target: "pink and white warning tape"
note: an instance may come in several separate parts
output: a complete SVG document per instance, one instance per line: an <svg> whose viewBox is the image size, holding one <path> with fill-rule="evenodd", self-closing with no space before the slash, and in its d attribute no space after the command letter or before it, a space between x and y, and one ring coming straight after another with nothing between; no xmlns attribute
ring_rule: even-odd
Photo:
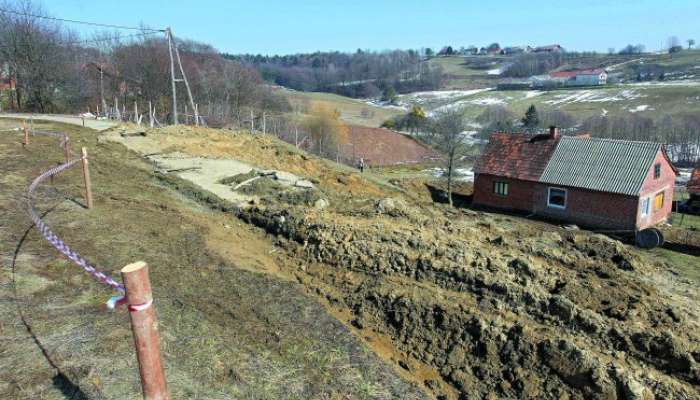
<svg viewBox="0 0 700 400"><path fill-rule="evenodd" d="M100 271L94 266L74 251L53 232L41 219L33 206L31 201L33 192L42 181L63 171L70 168L81 161L82 159L78 158L57 166L46 171L33 180L27 191L27 204L30 217L33 222L47 241L53 245L56 249L85 270L87 272L103 283L119 291L121 294L113 297L107 302L107 306L112 309L116 306L126 302L124 285L116 281L112 278Z"/></svg>

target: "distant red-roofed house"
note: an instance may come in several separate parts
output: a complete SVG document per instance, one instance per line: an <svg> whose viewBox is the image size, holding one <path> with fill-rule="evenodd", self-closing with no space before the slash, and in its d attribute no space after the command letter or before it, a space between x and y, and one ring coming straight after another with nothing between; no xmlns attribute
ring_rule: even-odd
<svg viewBox="0 0 700 400"><path fill-rule="evenodd" d="M440 160L440 154L415 139L397 132L380 128L374 128L350 125L348 135L348 143L343 146L343 154L348 163L355 165L362 159L367 166L384 166L422 163Z"/></svg>
<svg viewBox="0 0 700 400"><path fill-rule="evenodd" d="M16 81L12 78L0 78L0 90L14 90L16 87Z"/></svg>
<svg viewBox="0 0 700 400"><path fill-rule="evenodd" d="M671 212L676 172L661 144L646 142L636 142L585 137L560 137L558 129L552 129L549 134L539 135L494 133L476 165L473 203L477 206L522 212L574 223L586 227L633 231L644 229L666 220Z"/></svg>
<svg viewBox="0 0 700 400"><path fill-rule="evenodd" d="M556 79L565 79L565 85L578 86L588 86L603 85L607 84L608 74L604 69L582 69L584 70L560 71L550 73L549 76Z"/></svg>

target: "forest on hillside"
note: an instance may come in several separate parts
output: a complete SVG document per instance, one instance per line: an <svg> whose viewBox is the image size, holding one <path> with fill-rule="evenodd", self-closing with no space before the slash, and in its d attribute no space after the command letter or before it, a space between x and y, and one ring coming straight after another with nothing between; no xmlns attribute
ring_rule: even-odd
<svg viewBox="0 0 700 400"><path fill-rule="evenodd" d="M237 61L255 67L266 81L300 91L323 91L358 98L376 97L387 92L403 93L424 90L436 90L441 87L443 79L442 67L425 63L417 50L397 50L378 52L358 50L354 53L332 52L319 52L308 54L298 54L279 56L247 55L236 55L224 54L225 58Z"/></svg>

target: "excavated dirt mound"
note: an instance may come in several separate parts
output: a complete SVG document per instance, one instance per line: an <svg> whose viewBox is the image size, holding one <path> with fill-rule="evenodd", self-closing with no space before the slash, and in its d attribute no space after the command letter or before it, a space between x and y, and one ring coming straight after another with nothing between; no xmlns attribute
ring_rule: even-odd
<svg viewBox="0 0 700 400"><path fill-rule="evenodd" d="M696 282L677 275L672 264L609 238L582 231L568 231L543 223L419 202L402 194L410 185L397 189L377 184L348 170L288 148L271 138L202 130L195 132L160 132L148 135L168 144L168 151L179 151L203 157L233 157L260 168L275 168L318 181L318 192L330 207L309 207L314 199L290 202L268 187L250 187L250 194L259 196L259 201L247 208L236 207L174 175L162 175L163 181L192 197L235 214L269 233L275 244L299 263L292 273L300 283L338 315L345 315L350 327L378 353L382 354L439 399L653 399L700 399L700 296Z"/></svg>

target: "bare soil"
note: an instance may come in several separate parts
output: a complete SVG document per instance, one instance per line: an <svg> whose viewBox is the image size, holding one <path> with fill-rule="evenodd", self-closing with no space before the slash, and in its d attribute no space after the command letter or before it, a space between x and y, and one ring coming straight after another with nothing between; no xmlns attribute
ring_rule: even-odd
<svg viewBox="0 0 700 400"><path fill-rule="evenodd" d="M221 391L241 398L419 398L425 395L440 399L700 399L700 295L696 279L663 253L641 251L607 237L583 231L569 231L544 223L430 203L421 183L391 182L312 157L270 137L181 126L147 132L145 137L120 136L117 140L142 154L178 152L205 159L233 159L256 168L286 171L314 182L315 197L299 199L296 187L253 186L249 194L256 199L243 207L203 188L194 177L180 173L155 172L136 154L102 140L97 152L108 162L97 175L104 183L95 214L79 221L92 235L89 240L69 229L63 233L104 264L121 266L136 257L155 260L154 281L164 283L156 297L173 299L158 309L164 325L169 377L181 395L192 389L202 397ZM115 391L121 381L108 377L133 372L110 356L96 361L95 325L60 327L59 332L81 331L86 344L53 342L47 326L52 310L61 309L75 325L85 324L85 303L75 303L64 292L66 286L77 292L93 285L73 269L42 269L42 262L30 261L22 266L28 283L21 292L42 337L57 346L68 360L90 370L79 377L81 390L98 373L102 390ZM4 179L18 187L33 165L9 150L3 153L11 171ZM125 360L131 355L123 333L109 342ZM82 210L70 207L53 215L75 218ZM100 290L95 289L89 304L97 307ZM15 215L19 205L2 200ZM35 235L31 245L44 249ZM61 190L80 192L74 185ZM106 318L95 310L94 318Z"/></svg>
<svg viewBox="0 0 700 400"><path fill-rule="evenodd" d="M370 351L364 344L298 284L288 272L291 259L260 230L244 223L231 214L204 207L165 185L145 159L118 144L99 141L95 132L61 125L40 125L69 132L74 146L89 146L96 208L88 212L82 205L81 172L74 168L41 188L36 203L58 235L87 258L115 277L122 266L140 259L149 262L168 382L172 398L226 399L237 398L262 399L380 399L399 398L420 399L429 397ZM139 379L126 310L108 311L103 304L113 294L62 257L39 236L25 212L24 191L33 177L62 159L62 152L52 138L32 137L30 147L22 148L20 133L0 134L1 176L0 279L0 399L140 399Z"/></svg>
<svg viewBox="0 0 700 400"><path fill-rule="evenodd" d="M228 207L242 219L266 230L287 253L308 263L293 273L309 292L317 295L382 357L390 361L436 397L463 398L697 398L699 379L698 361L699 319L697 283L674 266L673 260L656 257L606 237L582 231L570 232L545 223L504 216L449 208L428 203L424 186L435 201L433 190L443 188L434 182L401 180L381 184L322 161L309 158L310 165L326 164L327 170L316 168L298 169L297 158L304 155L291 148L283 153L272 138L229 135L227 149L256 140L267 144L240 156L258 167L288 169L320 182L318 189L331 205L324 210L285 201L277 192L261 191L258 203L244 209ZM202 195L184 177L164 176L164 180L199 199ZM200 157L221 157L220 149L208 151L196 146ZM191 132L188 143L213 133ZM465 186L456 193L468 197L472 188Z"/></svg>

